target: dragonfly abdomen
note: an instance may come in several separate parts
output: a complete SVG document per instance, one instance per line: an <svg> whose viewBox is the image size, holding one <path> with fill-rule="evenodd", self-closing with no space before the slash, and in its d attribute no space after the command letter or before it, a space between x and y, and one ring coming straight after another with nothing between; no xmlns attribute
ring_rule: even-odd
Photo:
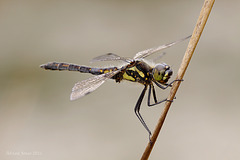
<svg viewBox="0 0 240 160"><path fill-rule="evenodd" d="M87 68L89 69L89 73L93 74L94 75L98 75L110 72L118 70L118 68L116 67L110 67L108 68Z"/></svg>
<svg viewBox="0 0 240 160"><path fill-rule="evenodd" d="M94 75L98 75L118 70L118 68L117 67L101 68L96 68L84 66L77 65L73 64L63 63L53 62L49 62L51 63L44 64L39 67L46 69L47 70L57 70L61 71L63 70L74 71L78 71L82 73L90 73Z"/></svg>
<svg viewBox="0 0 240 160"><path fill-rule="evenodd" d="M81 67L81 66L73 64L63 63L53 62L49 62L49 63L41 65L40 67L45 69L48 70L57 70L61 71L63 70L76 71L80 71Z"/></svg>

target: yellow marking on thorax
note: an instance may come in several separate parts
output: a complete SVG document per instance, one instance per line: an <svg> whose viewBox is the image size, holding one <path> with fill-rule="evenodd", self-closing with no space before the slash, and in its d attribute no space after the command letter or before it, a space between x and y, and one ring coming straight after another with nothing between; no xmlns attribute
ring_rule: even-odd
<svg viewBox="0 0 240 160"><path fill-rule="evenodd" d="M135 66L135 68L139 75L143 78L145 77L145 75L142 71L138 70Z"/></svg>
<svg viewBox="0 0 240 160"><path fill-rule="evenodd" d="M129 75L125 72L123 75L123 79L135 82L135 81L139 81L140 79L140 77L136 77L138 76L131 73L131 75ZM134 66L132 67L127 69L127 70L136 71L139 75L140 76L143 78L145 77L145 74L141 71L136 68L136 66Z"/></svg>
<svg viewBox="0 0 240 160"><path fill-rule="evenodd" d="M138 73L143 79L145 76L145 74L143 72L136 68L136 66L130 68L127 70L130 70L138 72Z"/></svg>
<svg viewBox="0 0 240 160"><path fill-rule="evenodd" d="M131 81L135 81L133 82L137 81L131 76L130 76L125 72L123 75L123 79Z"/></svg>

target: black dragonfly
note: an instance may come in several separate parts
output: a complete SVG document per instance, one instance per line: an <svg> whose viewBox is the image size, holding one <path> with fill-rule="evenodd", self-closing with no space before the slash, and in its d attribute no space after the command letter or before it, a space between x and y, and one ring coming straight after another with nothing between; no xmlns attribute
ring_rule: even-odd
<svg viewBox="0 0 240 160"><path fill-rule="evenodd" d="M153 106L169 100L165 99L158 101L157 99L154 84L161 89L165 89L172 86L172 83L180 80L175 80L169 83L167 83L173 72L170 67L170 66L164 63L158 64L151 66L144 61L144 57L145 58L151 55L156 52L170 47L191 37L192 36L187 37L167 44L152 48L139 52L135 55L133 59L127 58L122 57L112 53L109 53L92 59L92 62L101 61L123 61L127 63L127 64L121 67L96 68L66 63L50 62L46 64L41 65L40 67L48 70L57 70L61 71L64 70L73 71L77 71L83 73L91 73L95 76L79 82L75 84L73 88L70 96L70 100L75 100L88 94L95 90L103 84L106 80L110 79L114 79L115 81L120 83L123 80L127 80L133 82L137 82L143 85L144 87L136 104L134 110L136 115L142 124L149 134L149 140L151 136L151 132L147 125L143 119L140 113L140 107L145 94L149 86L147 105L149 106ZM154 104L150 102L151 92L153 95Z"/></svg>

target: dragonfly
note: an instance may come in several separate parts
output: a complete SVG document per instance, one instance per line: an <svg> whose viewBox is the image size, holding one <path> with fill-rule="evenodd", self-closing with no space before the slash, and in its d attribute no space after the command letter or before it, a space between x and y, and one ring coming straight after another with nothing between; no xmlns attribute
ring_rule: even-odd
<svg viewBox="0 0 240 160"><path fill-rule="evenodd" d="M119 83L123 80L125 80L142 84L144 87L140 95L134 108L134 111L137 117L140 121L143 126L147 131L149 135L149 141L151 137L151 132L140 113L141 104L146 93L148 88L147 106L154 106L163 102L168 101L167 98L159 101L157 99L156 90L155 92L154 84L161 89L165 89L172 86L175 81L183 81L178 79L168 83L167 83L171 76L172 76L173 72L170 66L164 63L159 63L154 66L149 65L149 64L143 60L154 53L170 47L183 41L191 37L191 35L182 39L166 44L162 45L138 52L133 58L127 58L111 53L99 56L92 59L91 62L104 61L122 61L127 63L121 67L117 67L97 68L67 63L51 62L44 64L40 65L41 68L48 70L57 70L61 71L64 70L71 71L75 71L83 73L89 73L96 76L91 77L87 79L76 83L73 88L70 96L70 100L75 100L84 96L92 92L98 88L106 81L109 79L112 79ZM151 94L154 101L154 103L151 103Z"/></svg>

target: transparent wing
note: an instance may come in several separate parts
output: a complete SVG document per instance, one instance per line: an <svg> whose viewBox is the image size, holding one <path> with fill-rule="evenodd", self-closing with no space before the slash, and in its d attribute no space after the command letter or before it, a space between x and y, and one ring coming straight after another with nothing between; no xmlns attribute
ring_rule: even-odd
<svg viewBox="0 0 240 160"><path fill-rule="evenodd" d="M84 96L90 93L95 90L102 85L105 81L113 76L119 72L121 70L117 70L117 71L105 73L105 74L98 75L87 79L76 83L72 89L72 92L70 96L70 100L75 100Z"/></svg>
<svg viewBox="0 0 240 160"><path fill-rule="evenodd" d="M152 48L142 51L139 52L135 55L134 60L139 59L145 58L146 57L158 51L162 50L166 48L168 48L174 45L187 39L191 37L191 35L189 36L184 38L171 43L167 44Z"/></svg>
<svg viewBox="0 0 240 160"><path fill-rule="evenodd" d="M162 53L156 57L157 58L152 59L154 63L156 63L167 53L165 52Z"/></svg>
<svg viewBox="0 0 240 160"><path fill-rule="evenodd" d="M130 59L122 57L112 53L108 53L108 54L103 55L93 58L90 62L105 61L122 61L129 62L130 60Z"/></svg>

